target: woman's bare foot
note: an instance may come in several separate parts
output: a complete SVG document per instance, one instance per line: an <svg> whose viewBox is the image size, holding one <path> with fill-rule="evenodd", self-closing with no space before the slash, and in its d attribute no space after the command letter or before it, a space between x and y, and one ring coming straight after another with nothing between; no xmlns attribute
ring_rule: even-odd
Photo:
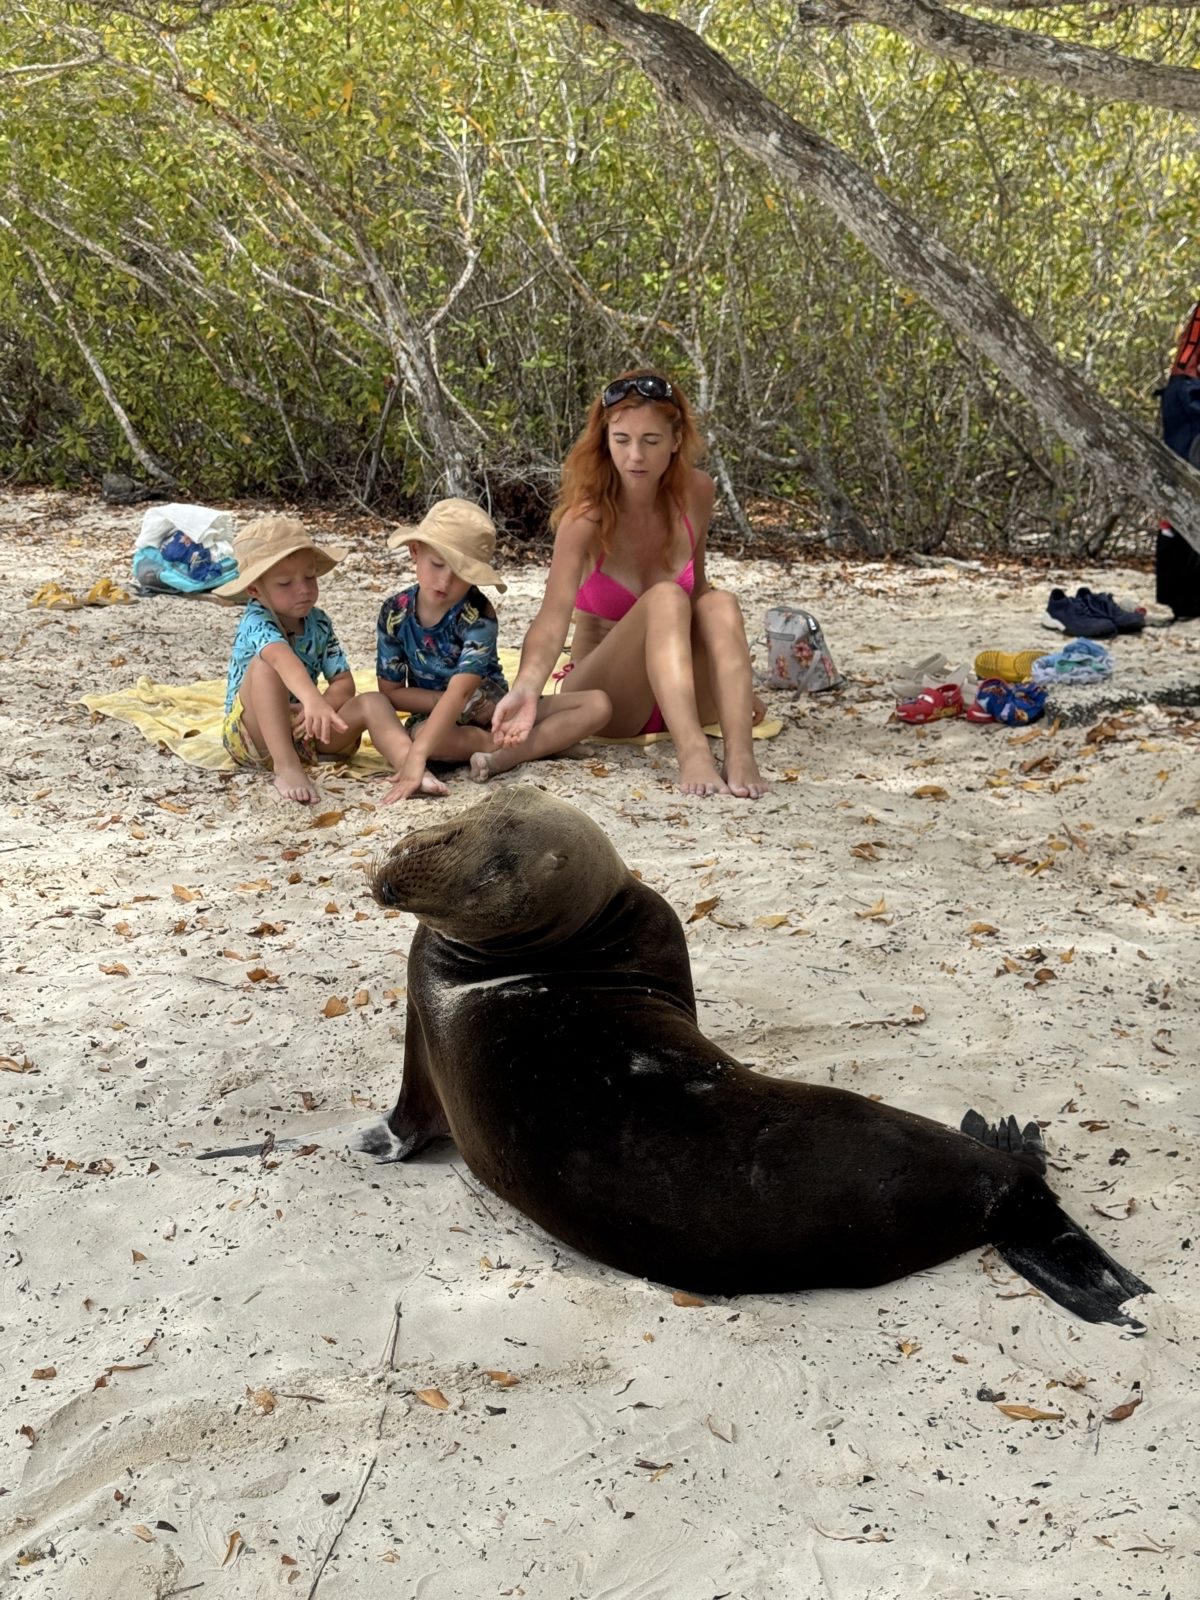
<svg viewBox="0 0 1200 1600"><path fill-rule="evenodd" d="M728 792L739 798L759 799L765 795L769 787L768 782L761 777L753 755L739 760L727 758L723 767L723 775L728 788Z"/></svg>
<svg viewBox="0 0 1200 1600"><path fill-rule="evenodd" d="M469 776L471 780L481 784L488 781L495 775L492 764L492 755L487 752L477 751L471 755L469 763Z"/></svg>
<svg viewBox="0 0 1200 1600"><path fill-rule="evenodd" d="M309 779L303 767L298 762L294 766L290 764L282 768L276 767L273 776L274 785L281 797L290 802L304 805L315 804L319 799L319 792Z"/></svg>
<svg viewBox="0 0 1200 1600"><path fill-rule="evenodd" d="M726 794L731 791L718 772L710 752L705 751L688 758L679 757L679 786L684 795L702 797L717 794Z"/></svg>

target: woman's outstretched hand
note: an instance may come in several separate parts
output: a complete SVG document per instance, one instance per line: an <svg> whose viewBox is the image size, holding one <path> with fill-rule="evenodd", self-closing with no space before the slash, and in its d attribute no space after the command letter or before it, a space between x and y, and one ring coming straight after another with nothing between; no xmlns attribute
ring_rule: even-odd
<svg viewBox="0 0 1200 1600"><path fill-rule="evenodd" d="M492 737L499 747L509 747L521 744L534 726L539 696L524 690L513 688L495 706L490 729Z"/></svg>

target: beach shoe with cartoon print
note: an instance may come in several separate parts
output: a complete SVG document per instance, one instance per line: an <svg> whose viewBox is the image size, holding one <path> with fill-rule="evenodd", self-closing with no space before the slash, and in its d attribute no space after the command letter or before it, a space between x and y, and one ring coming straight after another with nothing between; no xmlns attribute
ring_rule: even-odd
<svg viewBox="0 0 1200 1600"><path fill-rule="evenodd" d="M924 688L915 698L897 704L895 714L897 719L906 723L918 725L949 717L962 715L964 708L962 690L957 683L952 682L935 687Z"/></svg>
<svg viewBox="0 0 1200 1600"><path fill-rule="evenodd" d="M975 703L968 714L971 721L982 722L990 720L1010 726L1020 726L1029 724L1041 717L1045 709L1046 691L1033 683L1014 685L998 678L981 682Z"/></svg>

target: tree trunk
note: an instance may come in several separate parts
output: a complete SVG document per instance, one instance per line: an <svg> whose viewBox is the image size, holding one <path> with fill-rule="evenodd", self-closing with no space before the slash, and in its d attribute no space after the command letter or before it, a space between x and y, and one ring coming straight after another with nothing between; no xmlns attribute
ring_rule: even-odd
<svg viewBox="0 0 1200 1600"><path fill-rule="evenodd" d="M1052 431L1126 492L1138 496L1151 516L1163 516L1200 550L1200 475L1144 428L1132 422L1061 361L1029 321L977 269L954 254L876 186L864 169L835 147L790 117L688 28L664 16L643 13L628 0L526 0L535 9L565 11L618 41L666 96L694 110L718 140L735 146L767 169L777 181L823 202L894 278L922 297L946 322L987 356Z"/></svg>

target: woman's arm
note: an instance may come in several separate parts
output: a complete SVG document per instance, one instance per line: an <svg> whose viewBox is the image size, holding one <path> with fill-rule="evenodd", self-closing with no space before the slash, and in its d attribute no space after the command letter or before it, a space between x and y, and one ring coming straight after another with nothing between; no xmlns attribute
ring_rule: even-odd
<svg viewBox="0 0 1200 1600"><path fill-rule="evenodd" d="M574 513L565 518L558 528L542 603L523 641L520 664L513 686L539 695L556 663L566 639L577 593L596 533L596 520L587 514Z"/></svg>
<svg viewBox="0 0 1200 1600"><path fill-rule="evenodd" d="M688 515L692 523L696 541L693 556L695 582L693 589L693 599L697 598L710 588L705 569L706 542L712 515L715 493L715 482L709 475L697 469L693 469L689 500Z"/></svg>
<svg viewBox="0 0 1200 1600"><path fill-rule="evenodd" d="M587 513L572 513L559 524L542 603L522 642L520 664L509 693L500 701L493 716L491 732L499 745L515 745L523 741L534 724L537 702L564 646L584 568L592 555L596 534L596 520Z"/></svg>

